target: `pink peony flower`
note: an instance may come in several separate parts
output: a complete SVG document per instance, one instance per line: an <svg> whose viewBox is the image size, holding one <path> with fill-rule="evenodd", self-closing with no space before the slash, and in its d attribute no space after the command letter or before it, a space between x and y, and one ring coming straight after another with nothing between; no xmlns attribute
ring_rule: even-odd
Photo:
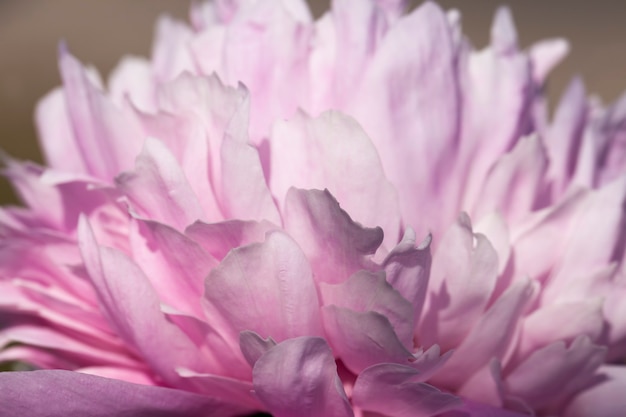
<svg viewBox="0 0 626 417"><path fill-rule="evenodd" d="M39 370L0 373L0 415L169 416L230 416L264 412L277 416L371 416L512 417L516 416L619 417L626 415L626 368L618 363L626 356L626 303L624 207L626 188L626 98L607 108L587 97L581 80L573 80L552 118L547 117L543 88L548 72L568 52L565 40L549 40L520 51L509 11L500 8L493 23L490 47L477 52L462 34L459 14L428 2L404 16L402 1L334 0L332 10L314 23L304 1L217 0L192 7L192 27L165 17L159 21L152 60L125 58L105 84L61 46L58 57L63 86L42 99L35 115L48 167L6 158L6 172L26 206L1 208L0 361L22 361Z"/></svg>

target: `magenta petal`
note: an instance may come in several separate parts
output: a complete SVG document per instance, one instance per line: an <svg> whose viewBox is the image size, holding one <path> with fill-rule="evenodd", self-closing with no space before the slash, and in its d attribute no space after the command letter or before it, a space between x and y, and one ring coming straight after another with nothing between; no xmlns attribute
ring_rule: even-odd
<svg viewBox="0 0 626 417"><path fill-rule="evenodd" d="M225 404L212 398L162 387L140 385L70 371L52 370L54 371L0 372L0 416L7 417L26 415L33 417L66 416L102 417L223 417L227 417L242 411L241 407Z"/></svg>
<svg viewBox="0 0 626 417"><path fill-rule="evenodd" d="M357 270L364 269L369 265L367 257L375 253L383 239L383 231L379 228L366 228L352 220L349 214L341 208L339 204L328 190L303 190L291 188L287 194L285 202L285 229L297 240L310 261L317 282L339 283L344 281Z"/></svg>
<svg viewBox="0 0 626 417"><path fill-rule="evenodd" d="M382 364L372 366L364 370L357 378L352 395L353 404L362 409L396 417L426 417L435 415L458 407L461 403L457 397L451 394L445 393L430 385L421 382L421 376L419 372L410 367L392 364Z"/></svg>
<svg viewBox="0 0 626 417"><path fill-rule="evenodd" d="M343 388L341 381L338 376L335 361L331 350L323 339L311 337L302 337L287 340L275 346L262 356L256 363L253 370L253 381L256 394L267 407L269 412L276 417L291 417L295 416L310 417L350 417L354 415Z"/></svg>
<svg viewBox="0 0 626 417"><path fill-rule="evenodd" d="M319 313L319 303L310 267L306 258L296 243L288 236L281 232L273 232L268 234L265 242L234 249L224 259L220 265L212 270L205 283L205 309L208 317L217 322L221 321L224 330L229 336L235 346L239 344L239 332L252 329L262 337L271 337L278 342L291 337L307 335L322 335L322 328Z"/></svg>
<svg viewBox="0 0 626 417"><path fill-rule="evenodd" d="M266 339L261 338L257 333L250 331L244 331L240 333L240 347L243 354L249 364L253 367L257 360L270 349L276 346L276 342L270 337Z"/></svg>

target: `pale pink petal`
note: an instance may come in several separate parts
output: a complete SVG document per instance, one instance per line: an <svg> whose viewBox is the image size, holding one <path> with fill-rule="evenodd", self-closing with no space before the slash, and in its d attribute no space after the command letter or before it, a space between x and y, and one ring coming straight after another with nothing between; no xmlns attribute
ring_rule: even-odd
<svg viewBox="0 0 626 417"><path fill-rule="evenodd" d="M393 363L408 364L416 358L398 338L389 320L380 313L370 311L366 312L359 312L331 305L322 308L322 315L327 337L334 352L351 372L357 374L366 368L378 363Z"/></svg>
<svg viewBox="0 0 626 417"><path fill-rule="evenodd" d="M134 170L120 175L115 179L118 187L128 198L131 210L139 216L171 225L181 230L198 219L204 219L204 214L196 196L178 163L168 149L158 140L149 138L145 142L143 150L136 160Z"/></svg>
<svg viewBox="0 0 626 417"><path fill-rule="evenodd" d="M192 39L192 31L186 24L171 17L162 15L157 22L155 38L152 50L152 67L155 75L160 82L164 82L172 80L184 72L193 72L195 66L190 52L189 45Z"/></svg>
<svg viewBox="0 0 626 417"><path fill-rule="evenodd" d="M146 370L125 368L121 367L101 366L90 366L77 369L76 371L82 373L131 383L145 385L157 385L157 384L152 377Z"/></svg>
<svg viewBox="0 0 626 417"><path fill-rule="evenodd" d="M60 52L59 65L65 89L66 104L76 143L88 174L104 180L110 180L119 173L133 166L133 160L140 151L144 138L138 125L133 124L133 120L125 116L120 109L116 108L91 81L80 63L68 52L62 48Z"/></svg>
<svg viewBox="0 0 626 417"><path fill-rule="evenodd" d="M466 214L462 214L456 223L451 226L441 240L440 245L433 257L429 304L422 321L420 333L421 344L427 346L437 343L445 350L457 346L474 324L484 312L496 283L498 268L497 254L491 244L484 235L474 234L469 218Z"/></svg>
<svg viewBox="0 0 626 417"><path fill-rule="evenodd" d="M242 412L242 408L236 405L228 405L212 398L167 388L141 385L69 371L54 370L50 371L10 372L0 373L0 416L7 417L26 414L33 417L57 416L111 417L138 416L181 417L225 417Z"/></svg>
<svg viewBox="0 0 626 417"><path fill-rule="evenodd" d="M228 253L232 249L243 246L264 241L267 232L277 230L277 226L265 221L246 221L234 219L216 223L205 223L198 220L186 228L185 234L191 238L200 245L209 253L218 260L222 260Z"/></svg>
<svg viewBox="0 0 626 417"><path fill-rule="evenodd" d="M386 281L384 273L375 273L364 271L358 271L344 282L336 285L319 284L320 293L323 305L333 305L357 312L375 312L387 317L394 331L401 342L407 349L412 349L414 324L413 319L413 306L397 291Z"/></svg>
<svg viewBox="0 0 626 417"><path fill-rule="evenodd" d="M275 346L266 353L256 362L253 372L253 380L255 393L266 406L269 412L276 417L291 417L295 416L310 417L349 417L354 416L340 380L338 376L335 361L331 350L323 339L311 337L301 337L287 340Z"/></svg>
<svg viewBox="0 0 626 417"><path fill-rule="evenodd" d="M77 142L75 137L69 116L64 92L60 87L51 92L39 101L35 110L35 119L38 135L47 164L53 168L75 173L87 173L87 168L81 156L80 146Z"/></svg>
<svg viewBox="0 0 626 417"><path fill-rule="evenodd" d="M475 372L490 362L494 358L503 360L510 348L510 344L519 330L519 319L527 305L536 291L536 287L529 281L519 281L509 288L482 316L456 350L450 359L438 373L433 377L432 381L440 386L457 388ZM463 316L457 318L462 321Z"/></svg>
<svg viewBox="0 0 626 417"><path fill-rule="evenodd" d="M354 222L327 190L302 190L291 188L286 198L284 213L286 231L298 241L310 262L317 282L341 283L356 271L371 266L369 255L373 255L384 237L381 228L366 228Z"/></svg>
<svg viewBox="0 0 626 417"><path fill-rule="evenodd" d="M563 342L556 342L536 351L532 354L509 374L505 376L505 387L508 395L522 399L533 408L538 409L564 399L593 381L594 372L603 363L606 352L606 348L595 345L585 336L579 336L568 346Z"/></svg>
<svg viewBox="0 0 626 417"><path fill-rule="evenodd" d="M357 379L352 396L353 404L362 409L396 417L434 416L446 411L456 408L462 403L456 396L443 392L432 386L421 382L421 374L411 367L389 364L383 364L370 367L361 372Z"/></svg>
<svg viewBox="0 0 626 417"><path fill-rule="evenodd" d="M418 236L425 236L431 229L440 230L442 219L452 219L457 209L448 202L457 198L450 175L459 128L460 108L457 75L457 57L449 25L445 13L434 3L426 2L410 14L399 19L389 30L380 42L370 63L364 70L363 81L353 95L345 110L359 120L378 151L385 173L401 195L400 206L405 226L413 227ZM351 206L345 206L357 221L366 221L355 215ZM343 205L342 194L329 187ZM387 234L397 232L384 227ZM381 222L374 223L382 226Z"/></svg>
<svg viewBox="0 0 626 417"><path fill-rule="evenodd" d="M108 81L109 93L112 100L118 107L122 108L129 103L141 111L152 112L156 112L156 84L150 62L143 58L132 56L123 58L111 73Z"/></svg>
<svg viewBox="0 0 626 417"><path fill-rule="evenodd" d="M430 246L432 238L429 234L419 245L416 245L416 239L415 232L408 227L401 241L389 254L386 258L383 263L386 275L386 280L407 300L412 303L413 311L413 320L414 326L418 324L425 300L431 267L432 260Z"/></svg>
<svg viewBox="0 0 626 417"><path fill-rule="evenodd" d="M87 222L83 218L79 227L79 244L89 276L98 294L102 310L112 326L125 341L140 353L145 361L164 379L173 383L179 379L174 370L175 366L202 367L203 362L198 349L184 333L175 325L169 322L160 310L158 297L145 275L134 262L121 252L105 247L99 247Z"/></svg>
<svg viewBox="0 0 626 417"><path fill-rule="evenodd" d="M528 51L532 64L533 79L537 84L541 85L545 83L549 74L565 57L569 52L570 46L567 40L560 38L543 40L533 44Z"/></svg>
<svg viewBox="0 0 626 417"><path fill-rule="evenodd" d="M220 265L212 270L205 282L205 311L214 323L218 323L235 344L239 344L239 332L250 329L263 337L271 337L278 342L291 337L322 334L318 299L310 267L306 258L295 242L282 232L271 232L263 243L258 243L232 250L224 259Z"/></svg>
<svg viewBox="0 0 626 417"><path fill-rule="evenodd" d="M193 315L197 317L203 317L201 305L201 300L204 289L204 279L219 262L210 255L197 243L182 233L171 227L154 221L135 219L130 230L129 237L133 259L144 272L161 301L179 310Z"/></svg>
<svg viewBox="0 0 626 417"><path fill-rule="evenodd" d="M292 120L276 123L270 141L271 161L270 186L278 201L284 201L291 187L307 189L327 189L354 220L367 227L381 227L385 233L385 243L388 251L397 243L400 231L400 223L397 196L394 187L385 177L378 154L366 134L355 120L336 112L326 112L318 118L312 119L302 114L297 114Z"/></svg>
<svg viewBox="0 0 626 417"><path fill-rule="evenodd" d="M622 366L608 365L604 365L599 368L598 373L604 380L581 392L574 397L565 410L563 416L566 417L586 417L591 416L614 417L621 417L626 415L626 397L624 394L626 391L626 367Z"/></svg>

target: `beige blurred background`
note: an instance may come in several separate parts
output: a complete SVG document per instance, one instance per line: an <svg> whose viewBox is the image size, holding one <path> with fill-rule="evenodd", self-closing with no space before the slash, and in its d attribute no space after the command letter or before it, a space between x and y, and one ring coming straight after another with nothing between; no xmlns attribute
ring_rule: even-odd
<svg viewBox="0 0 626 417"><path fill-rule="evenodd" d="M0 147L17 158L41 161L32 119L33 109L37 99L59 84L56 62L57 42L64 38L72 50L83 62L93 64L106 76L120 57L125 54L149 55L154 21L160 13L167 13L186 20L189 1L177 0L0 0ZM554 73L550 80L550 95L553 103L574 73L582 75L590 92L596 93L606 101L613 101L626 87L626 0L518 0L508 2L514 13L522 46L527 46L539 39L560 36L569 39L573 48L567 60ZM440 0L443 8L456 8L462 11L464 30L477 47L485 46L488 38L491 19L496 8L503 2L496 0ZM0 204L15 201L8 185L3 181L0 185ZM328 6L329 0L309 0L314 13L318 17Z"/></svg>

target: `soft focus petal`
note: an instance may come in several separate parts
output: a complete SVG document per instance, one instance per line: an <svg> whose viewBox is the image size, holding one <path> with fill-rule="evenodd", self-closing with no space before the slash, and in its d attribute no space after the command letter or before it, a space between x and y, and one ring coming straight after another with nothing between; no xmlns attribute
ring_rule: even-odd
<svg viewBox="0 0 626 417"><path fill-rule="evenodd" d="M625 415L626 411L626 399L624 395L626 391L626 368L623 366L615 366L607 365L601 367L598 371L598 375L604 379L588 389L578 394L572 401L565 410L564 417L583 417L593 415L607 417L619 417Z"/></svg>

